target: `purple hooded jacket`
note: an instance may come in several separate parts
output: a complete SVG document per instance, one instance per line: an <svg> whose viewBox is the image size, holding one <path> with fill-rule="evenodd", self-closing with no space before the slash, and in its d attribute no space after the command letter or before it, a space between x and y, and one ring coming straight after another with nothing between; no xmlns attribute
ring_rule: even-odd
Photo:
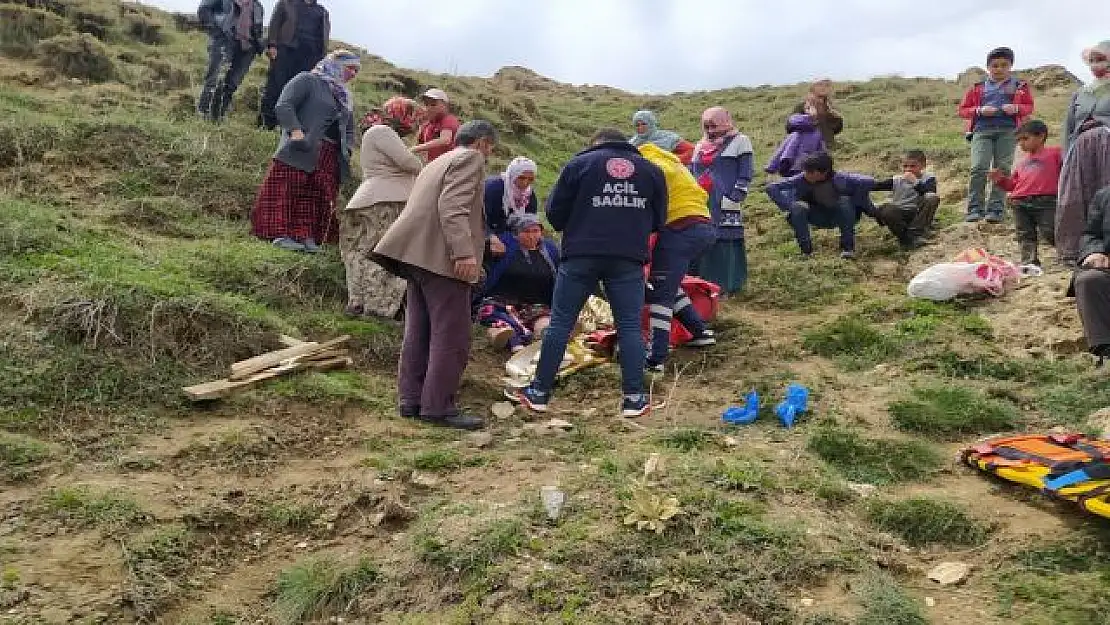
<svg viewBox="0 0 1110 625"><path fill-rule="evenodd" d="M801 172L801 162L810 154L826 150L824 139L817 125L811 116L804 114L793 114L787 120L787 135L774 154L765 169L766 173L780 175L786 177L794 175Z"/></svg>

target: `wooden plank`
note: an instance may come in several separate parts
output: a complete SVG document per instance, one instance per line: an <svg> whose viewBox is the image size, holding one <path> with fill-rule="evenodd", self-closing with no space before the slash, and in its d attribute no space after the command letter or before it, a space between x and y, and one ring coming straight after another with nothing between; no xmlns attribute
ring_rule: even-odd
<svg viewBox="0 0 1110 625"><path fill-rule="evenodd" d="M339 357L317 362L298 362L271 368L242 380L235 381L228 379L217 380L181 389L193 401L200 401L218 399L226 396L234 391L255 385L266 380L297 371L306 370L316 370L320 371L351 366L354 361L348 357Z"/></svg>
<svg viewBox="0 0 1110 625"><path fill-rule="evenodd" d="M332 349L308 355L297 359L298 361L317 362L336 358L349 356L349 350L340 348L338 349Z"/></svg>
<svg viewBox="0 0 1110 625"><path fill-rule="evenodd" d="M255 374L288 361L298 359L328 350L349 340L349 336L345 335L323 343L312 342L267 353L232 365L229 379L233 381L244 380Z"/></svg>
<svg viewBox="0 0 1110 625"><path fill-rule="evenodd" d="M294 347L306 343L306 341L282 334L283 335L279 335L279 342L286 347Z"/></svg>

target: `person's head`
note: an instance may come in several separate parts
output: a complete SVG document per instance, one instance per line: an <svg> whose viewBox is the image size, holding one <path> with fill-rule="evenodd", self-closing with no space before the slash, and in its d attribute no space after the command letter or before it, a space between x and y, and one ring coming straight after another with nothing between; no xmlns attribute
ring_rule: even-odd
<svg viewBox="0 0 1110 625"><path fill-rule="evenodd" d="M361 69L361 60L358 54L347 50L339 49L328 54L325 59L334 62L338 68L338 75L334 76L345 83L349 82L355 78Z"/></svg>
<svg viewBox="0 0 1110 625"><path fill-rule="evenodd" d="M488 158L492 153L497 143L497 131L490 122L483 120L472 120L462 125L457 134L457 145L477 150Z"/></svg>
<svg viewBox="0 0 1110 625"><path fill-rule="evenodd" d="M833 87L833 83L831 79L827 78L822 78L812 83L810 87L810 93L818 97L827 98L832 95Z"/></svg>
<svg viewBox="0 0 1110 625"><path fill-rule="evenodd" d="M505 173L506 179L515 187L521 191L525 191L534 184L536 177L537 167L534 161L522 156L518 156L511 161L506 168Z"/></svg>
<svg viewBox="0 0 1110 625"><path fill-rule="evenodd" d="M524 212L520 212L511 214L508 220L508 224L511 231L518 241L523 249L532 250L539 248L543 238L543 229L542 224L537 216L533 214Z"/></svg>
<svg viewBox="0 0 1110 625"><path fill-rule="evenodd" d="M1040 150L1044 145L1047 139L1048 133L1048 127L1042 120L1027 120L1017 129L1016 134L1018 144L1024 153L1034 153Z"/></svg>
<svg viewBox="0 0 1110 625"><path fill-rule="evenodd" d="M443 90L436 88L430 88L422 95L421 100L425 109L425 118L429 120L436 120L446 115L449 111L449 98Z"/></svg>
<svg viewBox="0 0 1110 625"><path fill-rule="evenodd" d="M1105 40L1094 46L1083 51L1083 60L1088 66L1094 78L1100 80L1110 78L1110 40Z"/></svg>
<svg viewBox="0 0 1110 625"><path fill-rule="evenodd" d="M701 121L702 129L706 137L711 140L716 140L728 134L734 130L734 124L730 113L723 107L716 106L707 109L702 113Z"/></svg>
<svg viewBox="0 0 1110 625"><path fill-rule="evenodd" d="M805 180L811 184L814 184L826 181L832 176L834 163L832 158L827 152L818 152L807 155L802 163L802 169Z"/></svg>
<svg viewBox="0 0 1110 625"><path fill-rule="evenodd" d="M914 176L920 178L924 172L927 164L927 160L925 152L919 149L906 150L902 160L902 166L903 172L912 174Z"/></svg>
<svg viewBox="0 0 1110 625"><path fill-rule="evenodd" d="M590 140L591 145L595 146L606 143L628 143L628 138L621 130L610 128L604 128L597 131Z"/></svg>
<svg viewBox="0 0 1110 625"><path fill-rule="evenodd" d="M360 130L364 132L371 126L385 124L394 129L399 135L403 136L411 132L415 126L417 106L414 100L400 96L395 96L388 99L382 106L371 109L359 122Z"/></svg>
<svg viewBox="0 0 1110 625"><path fill-rule="evenodd" d="M657 118L653 112L648 110L642 110L635 113L633 117L633 121L635 128L636 135L643 137L658 129L659 124Z"/></svg>
<svg viewBox="0 0 1110 625"><path fill-rule="evenodd" d="M1011 76L1015 57L1013 50L1007 47L1000 47L992 50L988 53L987 60L987 70L991 80L997 82L1007 79Z"/></svg>

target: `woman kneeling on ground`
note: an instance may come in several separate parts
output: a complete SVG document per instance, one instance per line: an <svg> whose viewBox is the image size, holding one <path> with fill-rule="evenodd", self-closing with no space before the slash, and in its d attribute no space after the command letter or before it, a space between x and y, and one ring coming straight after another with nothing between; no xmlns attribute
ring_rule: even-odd
<svg viewBox="0 0 1110 625"><path fill-rule="evenodd" d="M479 324L486 327L495 347L500 350L508 346L514 354L542 335L550 320L550 309L559 259L559 251L555 243L543 237L543 229L538 217L530 213L515 213L508 220L511 231L497 235L505 250L504 254L488 263L486 279L477 302Z"/></svg>
<svg viewBox="0 0 1110 625"><path fill-rule="evenodd" d="M512 216L521 213L538 214L538 200L533 188L537 172L537 165L531 160L521 155L511 160L504 172L486 179L484 189L484 205L490 252L492 256L500 256L506 252L499 236L511 232L509 222Z"/></svg>
<svg viewBox="0 0 1110 625"><path fill-rule="evenodd" d="M361 121L364 131L360 153L363 181L340 216L340 248L346 271L348 298L346 313L350 316L372 315L384 318L397 318L402 308L407 281L390 273L369 259L369 255L390 225L397 219L403 209L422 166L421 160L407 148L401 137L410 134L415 127L417 108L415 101L401 97L392 97L379 108L373 110Z"/></svg>
<svg viewBox="0 0 1110 625"><path fill-rule="evenodd" d="M1099 358L1100 366L1104 358L1110 356L1110 185L1096 194L1087 214L1087 221L1079 253L1079 267L1075 274L1068 294L1075 297L1090 352Z"/></svg>
<svg viewBox="0 0 1110 625"><path fill-rule="evenodd" d="M251 216L252 234L286 250L314 253L319 252L318 243L334 242L338 234L335 211L335 202L340 182L349 174L349 161L353 146L355 128L352 96L346 84L357 75L361 66L359 55L338 49L321 60L311 72L302 72L290 81L282 91L274 110L282 129L280 143L260 188Z"/></svg>

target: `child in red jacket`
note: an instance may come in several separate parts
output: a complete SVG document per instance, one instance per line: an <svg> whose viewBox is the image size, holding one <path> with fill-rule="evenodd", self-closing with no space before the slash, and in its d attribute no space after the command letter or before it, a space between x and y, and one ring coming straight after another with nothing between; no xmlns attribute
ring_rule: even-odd
<svg viewBox="0 0 1110 625"><path fill-rule="evenodd" d="M974 85L967 91L959 108L959 115L966 119L971 147L971 167L966 221L977 222L984 218L991 223L999 223L1003 220L1005 193L997 184L992 186L989 200L984 202L988 173L993 167L1008 173L1012 166L1016 140L1015 130L1033 113L1034 103L1028 83L1013 76L1014 52L1009 48L1002 47L991 51L987 58L988 78Z"/></svg>
<svg viewBox="0 0 1110 625"><path fill-rule="evenodd" d="M1007 176L1002 170L992 169L989 176L993 182L1009 192L1015 220L1018 241L1021 245L1021 263L1040 265L1037 248L1039 231L1041 238L1050 246L1055 244L1054 230L1058 186L1063 163L1062 148L1055 146L1044 146L1048 133L1048 127L1041 120L1029 120L1017 129L1017 141L1025 156L1017 165L1012 175Z"/></svg>

